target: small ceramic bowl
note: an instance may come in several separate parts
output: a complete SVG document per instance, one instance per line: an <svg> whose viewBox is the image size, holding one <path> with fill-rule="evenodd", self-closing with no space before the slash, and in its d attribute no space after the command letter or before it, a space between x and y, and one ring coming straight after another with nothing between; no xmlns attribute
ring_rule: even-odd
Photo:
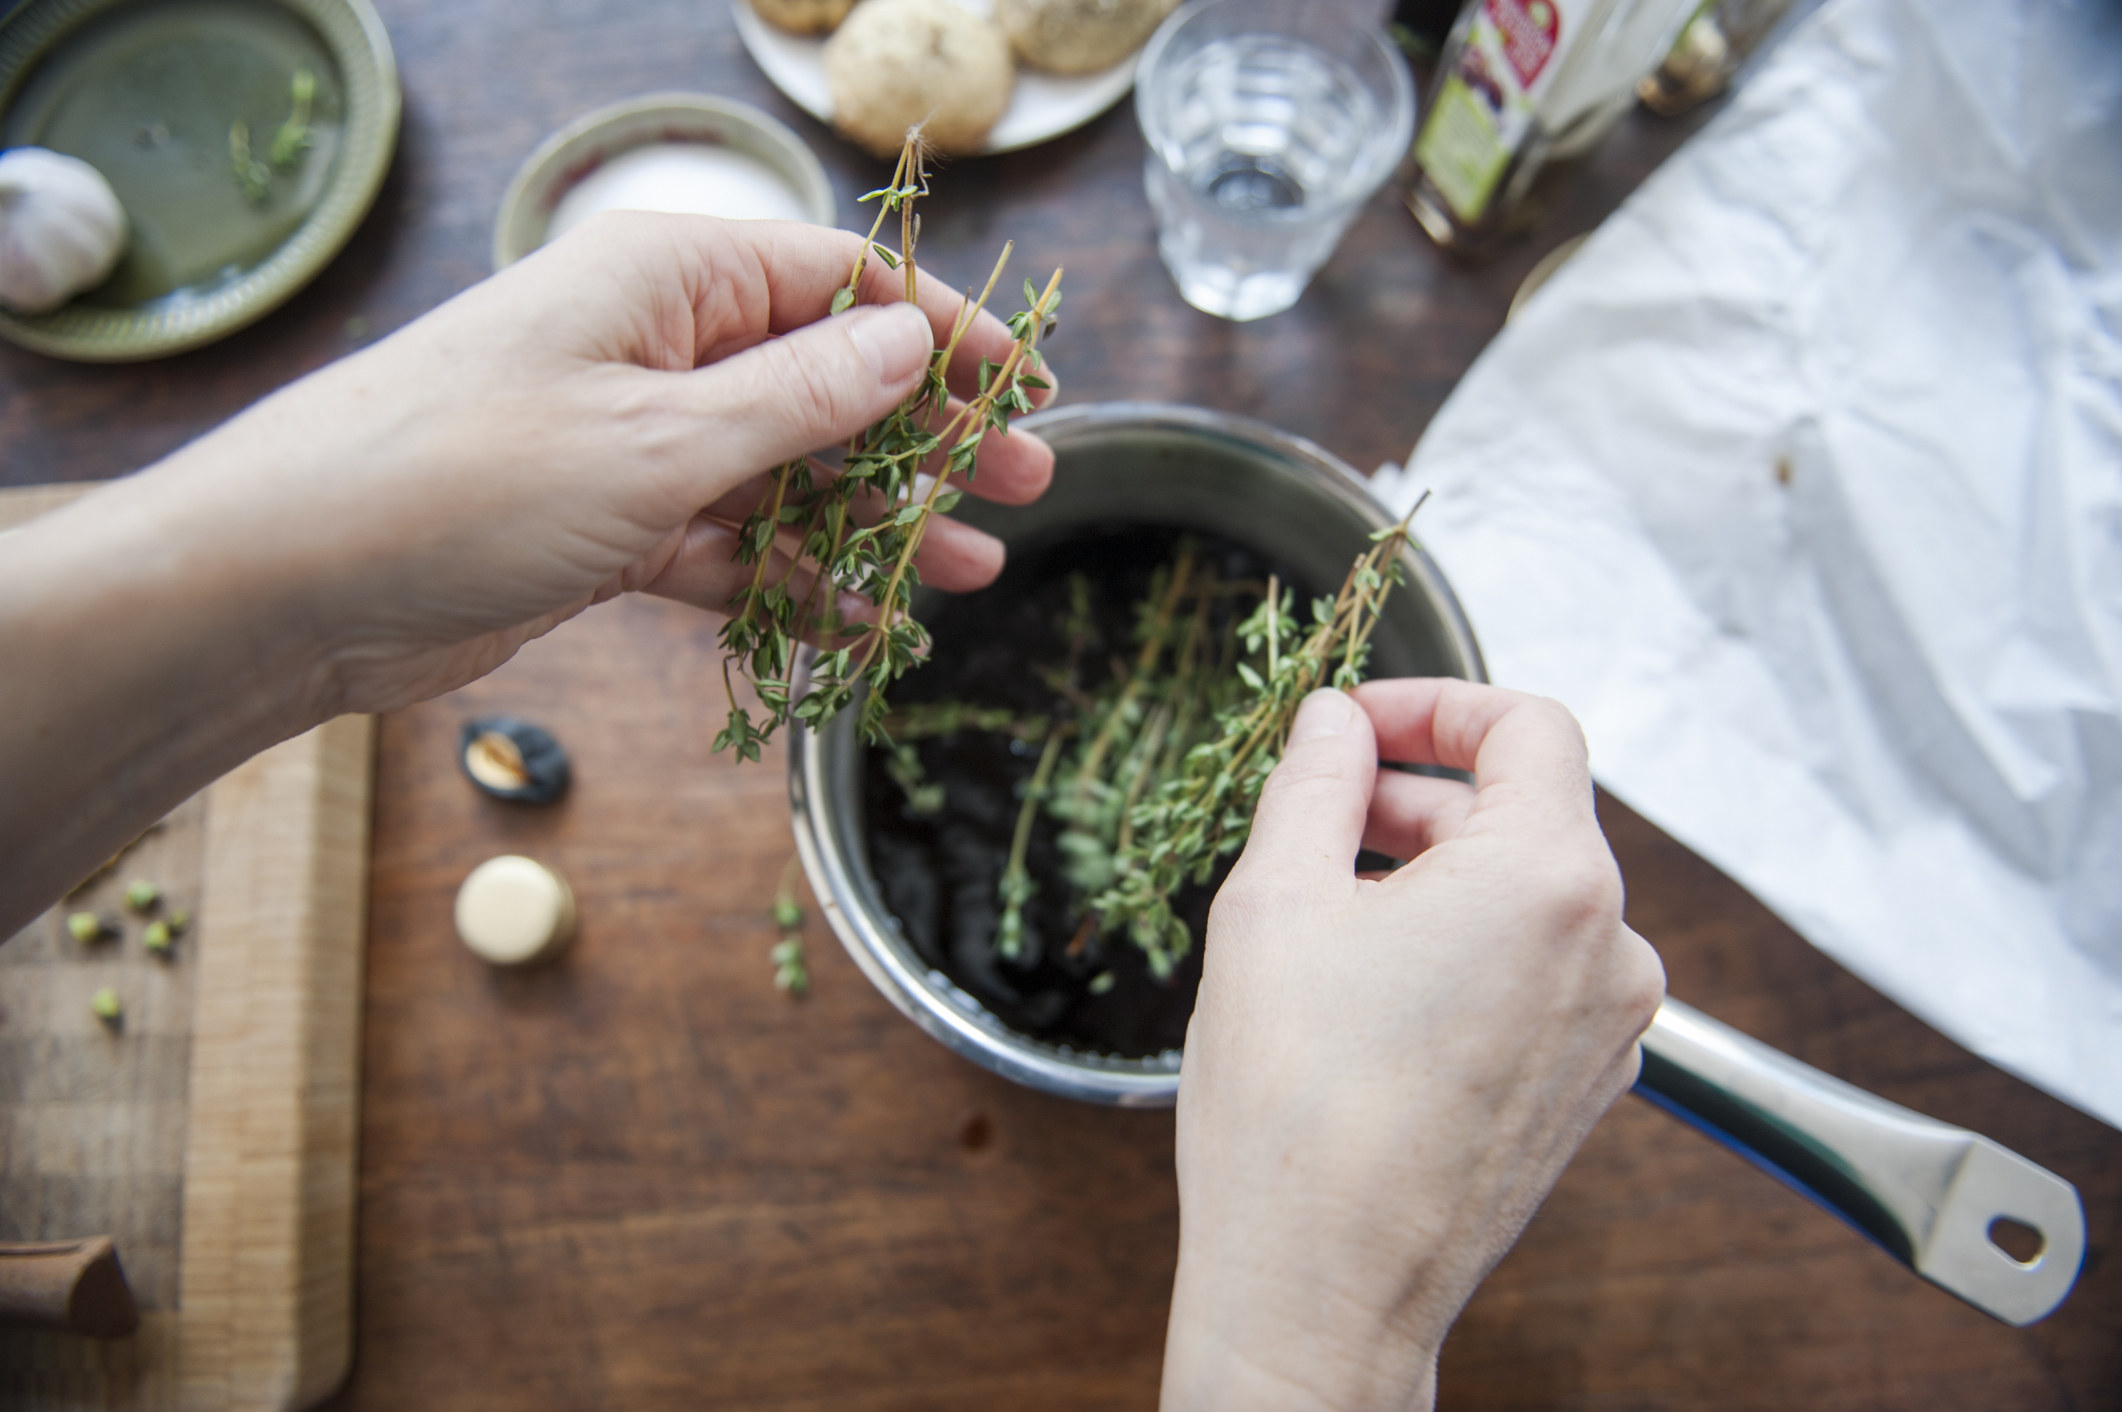
<svg viewBox="0 0 2122 1412"><path fill-rule="evenodd" d="M505 192L497 218L492 255L497 271L544 244L555 209L570 190L605 163L639 147L660 143L713 144L755 159L784 179L809 222L830 226L838 222L834 194L823 168L811 150L785 125L748 104L709 95L664 92L628 100L591 112L546 139L519 168Z"/></svg>

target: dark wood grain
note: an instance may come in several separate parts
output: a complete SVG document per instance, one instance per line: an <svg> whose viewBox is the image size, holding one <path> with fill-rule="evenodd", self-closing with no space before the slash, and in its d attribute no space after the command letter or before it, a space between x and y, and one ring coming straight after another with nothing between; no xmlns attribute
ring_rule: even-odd
<svg viewBox="0 0 2122 1412"><path fill-rule="evenodd" d="M358 1364L338 1409L1145 1408L1153 1406L1177 1225L1169 1116L1094 1110L1023 1092L952 1057L896 1016L812 919L813 995L797 1003L771 989L767 907L791 845L779 762L740 769L712 756L712 627L669 605L630 601L595 610L475 687L382 724L366 1009ZM1818 1209L1644 1104L1623 1101L1467 1312L1444 1355L1446 1408L2110 1408L2122 1404L2122 1136L1969 1056L1813 951L1729 881L1610 799L1603 811L1629 883L1631 921L1662 949L1675 993L1818 1065L1897 1101L1984 1131L2078 1183L2093 1223L2090 1268L2069 1306L2032 1331L2007 1330L1915 1279ZM272 317L215 347L143 368L77 368L0 347L0 479L15 483L117 475L151 460L291 378L404 323L484 274L492 215L512 168L543 134L590 107L643 91L690 87L747 99L788 120L825 158L847 217L880 172L780 99L744 57L719 0L379 0L403 69L408 113L399 158L375 212L326 275ZM1594 224L1692 129L1639 117L1551 190L1540 230L1480 267L1441 258L1388 196L1374 201L1296 310L1253 325L1227 325L1183 306L1157 262L1140 184L1141 140L1127 107L1027 154L952 164L927 215L927 263L965 283L1013 236L1022 270L1067 265L1069 300L1052 351L1070 399L1160 398L1238 410L1315 439L1363 468L1401 457L1496 328L1517 280L1547 247ZM491 973L453 939L449 902L472 865L499 851L524 851L563 870L581 898L582 935L560 964L525 975ZM574 751L577 788L553 810L511 809L476 796L455 774L451 742L464 716L503 708L542 720Z"/></svg>

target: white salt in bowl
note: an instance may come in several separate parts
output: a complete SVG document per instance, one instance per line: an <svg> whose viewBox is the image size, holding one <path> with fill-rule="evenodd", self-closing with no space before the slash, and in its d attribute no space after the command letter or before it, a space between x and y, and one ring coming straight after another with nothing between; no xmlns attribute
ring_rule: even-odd
<svg viewBox="0 0 2122 1412"><path fill-rule="evenodd" d="M835 226L838 217L832 188L817 157L787 126L747 104L709 95L667 92L626 100L588 114L547 138L521 165L504 194L496 222L492 255L498 271L600 209L634 209L717 215L730 218L780 218Z"/></svg>

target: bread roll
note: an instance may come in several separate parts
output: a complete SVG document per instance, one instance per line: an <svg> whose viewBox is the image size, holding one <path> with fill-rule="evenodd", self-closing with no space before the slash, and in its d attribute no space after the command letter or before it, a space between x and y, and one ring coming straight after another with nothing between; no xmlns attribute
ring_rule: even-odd
<svg viewBox="0 0 2122 1412"><path fill-rule="evenodd" d="M1015 75L1008 45L999 27L947 0L864 0L828 42L823 57L833 99L835 126L847 137L882 158L897 155L908 127L921 124L928 142L945 153L966 154L980 151L992 126L1009 105Z"/></svg>
<svg viewBox="0 0 2122 1412"><path fill-rule="evenodd" d="M1029 66L1057 74L1076 75L1098 72L1115 65L1142 45L1178 0L996 0L996 16L1014 51Z"/></svg>
<svg viewBox="0 0 2122 1412"><path fill-rule="evenodd" d="M857 0L750 0L753 10L760 18L782 30L801 35L820 35L832 32L840 25Z"/></svg>

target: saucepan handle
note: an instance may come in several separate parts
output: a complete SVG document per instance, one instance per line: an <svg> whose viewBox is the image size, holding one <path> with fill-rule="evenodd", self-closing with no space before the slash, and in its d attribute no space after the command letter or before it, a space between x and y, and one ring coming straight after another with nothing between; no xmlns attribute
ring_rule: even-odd
<svg viewBox="0 0 2122 1412"><path fill-rule="evenodd" d="M1667 1000L1643 1038L1644 1061L1637 1092L1725 1143L1841 1216L1920 1275L1995 1317L2016 1326L2034 1322L2058 1308L2077 1279L2087 1243L2082 1205L2073 1185L1979 1134L1925 1117L1820 1072L1677 1001ZM2000 1219L2029 1227L2041 1238L2040 1250L2023 1262L2005 1251L1991 1235Z"/></svg>

